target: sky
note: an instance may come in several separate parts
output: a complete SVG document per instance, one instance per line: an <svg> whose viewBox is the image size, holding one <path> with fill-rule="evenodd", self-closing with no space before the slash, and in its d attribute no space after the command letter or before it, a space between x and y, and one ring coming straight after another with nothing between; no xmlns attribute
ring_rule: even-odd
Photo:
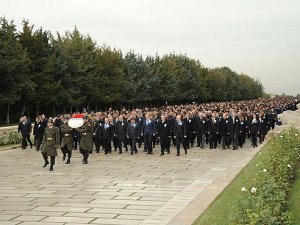
<svg viewBox="0 0 300 225"><path fill-rule="evenodd" d="M22 20L26 19L37 28L41 27L54 33L57 31L63 33L68 30L72 31L76 25L81 33L90 35L100 46L104 44L121 49L124 53L132 50L143 55L164 55L171 52L185 54L192 58L197 59L205 66L210 68L227 66L239 73L244 73L261 81L267 93L280 94L284 93L294 95L300 92L300 0L175 0L53 0L49 1L41 0L0 0L0 17L4 16L9 20L14 20L20 30Z"/></svg>

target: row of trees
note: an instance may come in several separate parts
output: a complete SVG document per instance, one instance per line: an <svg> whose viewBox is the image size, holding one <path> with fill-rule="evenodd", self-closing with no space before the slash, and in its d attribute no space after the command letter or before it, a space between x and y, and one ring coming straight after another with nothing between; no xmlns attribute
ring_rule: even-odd
<svg viewBox="0 0 300 225"><path fill-rule="evenodd" d="M16 112L14 118L30 112L35 115L41 111L62 112L77 110L82 107L88 107L97 110L109 104L116 106L131 104L135 105L160 104L165 101L172 102L234 100L259 98L263 93L263 87L260 82L244 74L239 74L226 67L210 69L203 66L199 61L180 54L171 54L161 57L157 55L144 57L132 51L124 54L119 50L105 45L99 47L90 36L81 34L76 27L72 32L66 32L63 36L58 33L54 36L49 32L41 28L37 29L27 21L23 21L22 31L18 32L14 23L0 17L0 74L1 78L0 89L0 104L2 121L6 116L6 122L9 123L10 112Z"/></svg>

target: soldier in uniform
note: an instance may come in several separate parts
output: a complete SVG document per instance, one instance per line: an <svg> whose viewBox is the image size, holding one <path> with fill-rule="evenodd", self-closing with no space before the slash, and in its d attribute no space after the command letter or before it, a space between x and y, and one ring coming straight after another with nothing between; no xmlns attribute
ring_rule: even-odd
<svg viewBox="0 0 300 225"><path fill-rule="evenodd" d="M82 159L83 164L88 164L88 161L89 153L92 149L92 143L93 145L92 138L93 138L92 131L92 126L88 120L88 118L86 115L84 118L84 123L82 127L76 129L80 134L81 135L80 144L80 152L83 156L83 161Z"/></svg>
<svg viewBox="0 0 300 225"><path fill-rule="evenodd" d="M50 167L49 171L53 171L53 167L55 163L55 156L57 156L57 149L60 143L60 133L58 128L54 126L54 124L52 118L49 118L48 122L47 127L45 130L43 139L42 144L41 150L45 162L43 167L45 167L49 164L48 157L49 155L50 157Z"/></svg>
<svg viewBox="0 0 300 225"><path fill-rule="evenodd" d="M67 153L68 154L68 158L66 162L66 164L70 164L70 160L72 155L73 145L73 141L72 128L68 126L68 116L64 116L63 120L63 124L60 126L61 136L61 148L63 155L63 162L66 158Z"/></svg>

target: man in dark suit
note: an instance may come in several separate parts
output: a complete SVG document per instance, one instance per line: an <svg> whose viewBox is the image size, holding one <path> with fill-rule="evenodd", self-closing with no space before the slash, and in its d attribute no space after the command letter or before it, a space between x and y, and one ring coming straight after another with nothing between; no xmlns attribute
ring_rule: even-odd
<svg viewBox="0 0 300 225"><path fill-rule="evenodd" d="M22 134L22 149L26 149L27 145L27 141L32 149L33 145L30 139L30 135L32 127L30 121L28 121L26 116L23 116L20 121L18 128L18 132Z"/></svg>
<svg viewBox="0 0 300 225"><path fill-rule="evenodd" d="M136 148L137 140L138 140L140 136L140 132L138 122L137 124L135 118L133 118L130 120L130 124L128 125L127 132L127 137L129 140L129 141L131 148L131 155L133 155L133 152L137 153L137 146Z"/></svg>
<svg viewBox="0 0 300 225"><path fill-rule="evenodd" d="M152 149L152 139L154 135L155 137L155 126L154 122L150 119L150 115L147 113L143 122L141 132L141 136L145 137L144 138L145 151L147 151L147 154L153 154Z"/></svg>
<svg viewBox="0 0 300 225"><path fill-rule="evenodd" d="M176 142L177 156L181 155L180 154L180 144L182 144L185 151L185 154L187 154L187 149L185 144L185 140L183 140L187 137L187 133L186 126L185 122L181 120L181 116L179 115L176 116L176 121L174 125L174 138L176 138Z"/></svg>
<svg viewBox="0 0 300 225"><path fill-rule="evenodd" d="M223 113L222 117L219 123L219 131L221 136L221 140L222 148L224 149L229 148L229 139L227 127L228 127L228 121L227 114L225 113Z"/></svg>
<svg viewBox="0 0 300 225"><path fill-rule="evenodd" d="M139 132L141 130L144 119L140 113L137 115L136 122L138 125ZM138 148L142 148L141 147L143 141L143 139L141 136L138 140Z"/></svg>
<svg viewBox="0 0 300 225"><path fill-rule="evenodd" d="M228 125L227 130L228 128L228 134L230 139L233 146L233 150L239 149L238 148L238 136L240 135L241 127L239 118L237 117L235 112L232 112L231 115L228 120Z"/></svg>
<svg viewBox="0 0 300 225"><path fill-rule="evenodd" d="M45 129L47 125L44 121L43 122L40 116L38 118L39 120L36 125L35 133L36 139L36 147L37 151L39 151L42 141Z"/></svg>
<svg viewBox="0 0 300 225"><path fill-rule="evenodd" d="M126 152L128 151L127 146L126 138L127 126L126 122L123 120L123 116L121 115L120 115L116 124L115 125L115 134L118 140L119 155L120 154L122 154L122 144L124 145Z"/></svg>
<svg viewBox="0 0 300 225"><path fill-rule="evenodd" d="M170 146L171 132L171 128L167 121L165 119L165 115L161 115L161 120L158 122L157 127L158 139L159 137L161 148L161 155L164 155L164 151L167 150L168 154L170 153Z"/></svg>
<svg viewBox="0 0 300 225"><path fill-rule="evenodd" d="M204 149L205 144L206 140L205 134L207 129L206 118L205 120L204 115L203 113L199 113L199 117L196 118L196 127L197 139L198 143L197 147L201 147L199 148Z"/></svg>
<svg viewBox="0 0 300 225"><path fill-rule="evenodd" d="M190 147L190 143L191 145L191 149L192 147L193 149L195 134L195 126L196 128L195 121L195 120L192 116L191 118L189 113L187 113L185 118L184 121L186 125L187 133L186 144L187 149L189 149Z"/></svg>
<svg viewBox="0 0 300 225"><path fill-rule="evenodd" d="M208 120L208 132L210 147L210 149L216 149L217 145L217 136L219 132L219 122L217 118L216 117L215 113L212 113L212 117Z"/></svg>
<svg viewBox="0 0 300 225"><path fill-rule="evenodd" d="M104 119L104 123L101 127L100 132L100 138L101 138L103 142L103 146L104 148L105 154L111 153L111 140L113 135L113 131L112 127L109 123L109 119L107 118Z"/></svg>

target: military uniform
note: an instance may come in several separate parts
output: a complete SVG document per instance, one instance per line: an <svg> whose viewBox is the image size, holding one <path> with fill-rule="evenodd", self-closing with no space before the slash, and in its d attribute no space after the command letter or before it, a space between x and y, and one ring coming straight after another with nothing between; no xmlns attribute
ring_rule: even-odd
<svg viewBox="0 0 300 225"><path fill-rule="evenodd" d="M66 156L66 154L68 154L68 158L66 162L66 164L68 164L70 163L70 159L72 155L73 143L73 137L72 130L74 130L70 127L69 127L67 123L65 123L60 126L61 136L61 147L60 145L63 155L63 161L65 160Z"/></svg>
<svg viewBox="0 0 300 225"><path fill-rule="evenodd" d="M55 163L55 156L57 156L57 147L59 146L60 142L60 135L59 130L58 128L53 126L52 128L48 127L45 130L45 131L42 144L42 154L45 161L45 163L43 167L45 167L49 164L48 157L49 155L50 157L50 171L52 171Z"/></svg>
<svg viewBox="0 0 300 225"><path fill-rule="evenodd" d="M92 139L93 141L92 125L88 122L86 121L81 128L78 128L77 131L81 134L80 145L80 151L83 156L83 163L86 164L88 163L89 152L92 151L92 146L93 144Z"/></svg>

